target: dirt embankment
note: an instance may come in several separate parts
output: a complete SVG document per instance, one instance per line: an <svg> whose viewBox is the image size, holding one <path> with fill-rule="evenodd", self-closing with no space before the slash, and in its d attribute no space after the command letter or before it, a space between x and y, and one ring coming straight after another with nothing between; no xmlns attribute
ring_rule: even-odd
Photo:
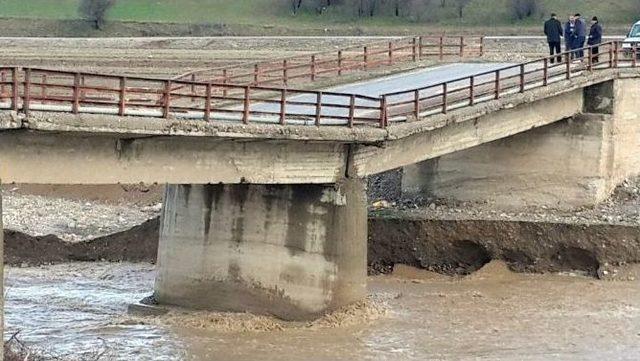
<svg viewBox="0 0 640 361"><path fill-rule="evenodd" d="M157 253L158 241L158 218L146 222L129 230L83 242L66 242L53 235L34 237L20 232L9 230L4 230L5 244L5 263L9 265L37 265L75 261L107 261L118 262L122 261L141 262L155 262Z"/></svg>
<svg viewBox="0 0 640 361"><path fill-rule="evenodd" d="M565 271L577 271L596 277L604 278L615 277L619 267L629 263L640 263L640 227L620 225L592 224L569 224L537 222L470 220L439 220L409 217L399 213L370 217L369 224L368 256L370 273L390 273L395 265L402 264L450 275L462 275L474 272L493 260L505 260L514 271L539 273ZM158 244L159 219L155 218L130 230L84 242L74 243L65 242L55 236L32 237L16 231L5 230L5 262L10 265L35 265L73 261L110 261L155 262Z"/></svg>
<svg viewBox="0 0 640 361"><path fill-rule="evenodd" d="M539 272L580 271L592 276L604 278L615 275L619 266L640 262L640 227L634 226L603 224L575 224L544 222L503 221L491 220L449 220L405 217L401 212L369 219L369 262L372 268L386 273L396 264L405 264L447 274L469 274L492 260L505 260L513 270L520 272Z"/></svg>

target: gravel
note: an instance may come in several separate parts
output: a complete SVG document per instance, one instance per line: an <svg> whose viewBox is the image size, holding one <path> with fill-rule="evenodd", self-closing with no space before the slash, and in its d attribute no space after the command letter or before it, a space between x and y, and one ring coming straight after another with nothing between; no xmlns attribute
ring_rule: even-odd
<svg viewBox="0 0 640 361"><path fill-rule="evenodd" d="M517 211L506 209L499 209L490 203L470 202L460 202L444 199L427 198L419 196L415 197L395 196L399 194L400 185L397 180L401 179L395 170L376 178L376 183L370 182L370 193L378 196L370 197L370 211L377 211L391 208L406 211L410 214L420 215L424 217L436 219L476 219L567 223L574 224L610 224L636 226L640 225L640 177L626 180L618 186L610 197L595 207L587 207L574 210L559 210L546 207L533 207ZM380 179L386 177L387 181Z"/></svg>
<svg viewBox="0 0 640 361"><path fill-rule="evenodd" d="M19 194L11 190L2 191L4 227L34 236L54 234L66 241L77 242L111 234L131 228L159 215L161 208L161 204L142 207L124 203L115 205L103 203L72 200L58 198Z"/></svg>

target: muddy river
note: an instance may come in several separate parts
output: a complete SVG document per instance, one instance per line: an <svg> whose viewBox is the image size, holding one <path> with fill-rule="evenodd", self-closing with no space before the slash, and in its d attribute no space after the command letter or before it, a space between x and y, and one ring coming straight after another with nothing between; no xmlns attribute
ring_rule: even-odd
<svg viewBox="0 0 640 361"><path fill-rule="evenodd" d="M640 360L640 281L606 282L573 275L515 275L499 264L492 263L473 275L463 279L453 279L408 269L399 271L395 276L372 277L369 282L370 296L368 301L309 324L287 324L269 318L252 316L173 312L168 315L142 318L127 315L127 305L152 293L154 275L153 266L148 264L78 263L34 268L7 268L6 338L18 331L20 339L47 354L77 359L99 355L108 360L484 360Z"/></svg>

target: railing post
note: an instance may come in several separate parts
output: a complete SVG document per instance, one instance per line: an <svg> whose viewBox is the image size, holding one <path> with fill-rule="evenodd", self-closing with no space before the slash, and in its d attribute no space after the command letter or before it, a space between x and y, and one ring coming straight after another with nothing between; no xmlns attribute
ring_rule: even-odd
<svg viewBox="0 0 640 361"><path fill-rule="evenodd" d="M460 39L460 57L463 58L465 53L464 48L465 47L464 36L461 36Z"/></svg>
<svg viewBox="0 0 640 361"><path fill-rule="evenodd" d="M415 37L413 37L412 42L412 61L415 62L417 61L417 38Z"/></svg>
<svg viewBox="0 0 640 361"><path fill-rule="evenodd" d="M195 88L196 90L195 86L196 76L194 72L192 75L191 73L191 78L190 78L192 83L190 87L192 96L191 98L191 102L194 103L195 101L195 97L194 97L196 93Z"/></svg>
<svg viewBox="0 0 640 361"><path fill-rule="evenodd" d="M164 95L163 114L163 118L168 119L170 113L171 95L172 81L170 80L166 80L164 86L165 84Z"/></svg>
<svg viewBox="0 0 640 361"><path fill-rule="evenodd" d="M208 82L206 86L205 106L204 115L204 120L209 123L211 116L211 108L212 86L211 82Z"/></svg>
<svg viewBox="0 0 640 361"><path fill-rule="evenodd" d="M119 91L119 109L118 113L120 117L125 115L126 103L126 76L125 78L124 76L120 78Z"/></svg>
<svg viewBox="0 0 640 361"><path fill-rule="evenodd" d="M285 86L288 85L288 61L289 60L285 59L283 61L283 82Z"/></svg>
<svg viewBox="0 0 640 361"><path fill-rule="evenodd" d="M250 86L246 86L244 89L244 104L242 121L244 124L248 124L249 122L250 108L251 103L250 100Z"/></svg>
<svg viewBox="0 0 640 361"><path fill-rule="evenodd" d="M481 36L480 39L480 57L483 57L484 55L484 40L485 40L484 36Z"/></svg>
<svg viewBox="0 0 640 361"><path fill-rule="evenodd" d="M614 42L614 67L617 68L618 68L619 64L619 44L616 40L616 42Z"/></svg>
<svg viewBox="0 0 640 361"><path fill-rule="evenodd" d="M388 59L389 65L393 65L393 51L394 49L393 42L390 41L388 44L388 49L389 47L388 54Z"/></svg>
<svg viewBox="0 0 640 361"><path fill-rule="evenodd" d="M614 63L613 60L613 49L610 45L609 48L609 68L613 68Z"/></svg>
<svg viewBox="0 0 640 361"><path fill-rule="evenodd" d="M79 112L80 94L81 74L79 73L75 73L74 77L73 98L72 111L75 115Z"/></svg>
<svg viewBox="0 0 640 361"><path fill-rule="evenodd" d="M469 94L470 96L469 105L472 106L475 104L475 78L472 74L472 76L470 76L470 89Z"/></svg>
<svg viewBox="0 0 640 361"><path fill-rule="evenodd" d="M30 103L31 81L31 70L32 69L29 68L25 69L24 91L23 108L23 112L27 115L29 115L30 111Z"/></svg>
<svg viewBox="0 0 640 361"><path fill-rule="evenodd" d="M419 39L419 58L422 58L423 54L423 50L424 44L423 36L420 36Z"/></svg>
<svg viewBox="0 0 640 361"><path fill-rule="evenodd" d="M80 85L81 83L81 89L79 94L79 98L82 99L84 99L85 95L85 91L84 88L86 84L86 78L84 74L81 75L81 80Z"/></svg>
<svg viewBox="0 0 640 361"><path fill-rule="evenodd" d="M322 104L322 92L317 92L316 106L315 123L316 126L320 126L321 122Z"/></svg>
<svg viewBox="0 0 640 361"><path fill-rule="evenodd" d="M315 81L316 75L316 57L315 55L311 55L311 81Z"/></svg>
<svg viewBox="0 0 640 361"><path fill-rule="evenodd" d="M439 41L439 59L442 61L444 58L444 40L443 36L440 36Z"/></svg>
<svg viewBox="0 0 640 361"><path fill-rule="evenodd" d="M366 46L365 45L363 49L364 51L363 56L364 70L367 70L368 68L368 58L369 60L368 51L368 47Z"/></svg>
<svg viewBox="0 0 640 361"><path fill-rule="evenodd" d="M442 84L442 91L443 89L442 97L442 101L443 103L442 108L442 112L443 114L447 114L448 108L448 85L446 82Z"/></svg>
<svg viewBox="0 0 640 361"><path fill-rule="evenodd" d="M279 122L281 125L285 125L286 111L286 104L287 90L288 89L285 88L281 89L280 112L279 117Z"/></svg>
<svg viewBox="0 0 640 361"><path fill-rule="evenodd" d="M254 84L257 85L259 84L259 73L260 69L259 64L256 63L254 66Z"/></svg>
<svg viewBox="0 0 640 361"><path fill-rule="evenodd" d="M348 123L349 127L353 127L354 126L355 106L355 94L351 94L350 98L349 115Z"/></svg>
<svg viewBox="0 0 640 361"><path fill-rule="evenodd" d="M47 75L45 74L43 74L41 78L41 84L42 82L41 89L41 97L43 98L42 102L44 103L47 95L47 85L46 87L47 81Z"/></svg>
<svg viewBox="0 0 640 361"><path fill-rule="evenodd" d="M18 80L19 68L15 67L16 68L12 68L12 105L13 110L17 112L19 109L19 82Z"/></svg>
<svg viewBox="0 0 640 361"><path fill-rule="evenodd" d="M227 85L228 83L228 73L227 69L223 69L223 85ZM225 86L223 86L223 97L227 97L228 95L228 88Z"/></svg>
<svg viewBox="0 0 640 361"><path fill-rule="evenodd" d="M419 90L415 90L414 93L414 113L417 121L418 118L419 120L420 110L420 92Z"/></svg>
<svg viewBox="0 0 640 361"><path fill-rule="evenodd" d="M588 71L592 71L593 69L593 49L590 45L587 52L588 56L587 69Z"/></svg>
<svg viewBox="0 0 640 361"><path fill-rule="evenodd" d="M566 74L566 78L568 81L571 77L571 53L567 53L565 58Z"/></svg>
<svg viewBox="0 0 640 361"><path fill-rule="evenodd" d="M495 98L496 100L500 98L501 91L500 76L500 70L496 70L495 75Z"/></svg>
<svg viewBox="0 0 640 361"><path fill-rule="evenodd" d="M340 76L342 75L343 67L343 54L342 50L339 50L338 53L338 76Z"/></svg>
<svg viewBox="0 0 640 361"><path fill-rule="evenodd" d="M635 44L632 47L632 66L634 69L637 65L637 48Z"/></svg>
<svg viewBox="0 0 640 361"><path fill-rule="evenodd" d="M6 83L5 85L6 79L6 72L7 71L4 70L0 71L0 83L3 83L1 84L0 85L0 95L4 94L6 90Z"/></svg>
<svg viewBox="0 0 640 361"><path fill-rule="evenodd" d="M543 86L547 86L548 85L549 73L549 59L547 58L545 58L543 64Z"/></svg>
<svg viewBox="0 0 640 361"><path fill-rule="evenodd" d="M384 129L385 128L387 127L388 113L387 104L387 96L383 95L381 99L380 116L380 127Z"/></svg>
<svg viewBox="0 0 640 361"><path fill-rule="evenodd" d="M522 64L520 66L520 73L519 77L520 87L520 93L524 93L525 89L525 66L526 65Z"/></svg>

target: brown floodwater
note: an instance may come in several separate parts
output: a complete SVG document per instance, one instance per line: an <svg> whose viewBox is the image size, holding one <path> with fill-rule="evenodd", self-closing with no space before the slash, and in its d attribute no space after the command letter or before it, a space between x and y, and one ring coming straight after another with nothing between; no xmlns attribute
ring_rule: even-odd
<svg viewBox="0 0 640 361"><path fill-rule="evenodd" d="M371 277L369 283L370 296L367 301L328 316L316 322L291 324L264 317L198 312L172 311L169 315L143 318L126 315L127 304L151 293L153 285L153 266L146 264L76 263L35 268L7 268L6 336L20 330L21 339L52 355L80 355L107 349L107 359L120 360L486 360L640 360L640 281L609 282L573 275L524 275L510 273L501 263L492 263L470 277L455 279L409 269L400 270L393 276Z"/></svg>

